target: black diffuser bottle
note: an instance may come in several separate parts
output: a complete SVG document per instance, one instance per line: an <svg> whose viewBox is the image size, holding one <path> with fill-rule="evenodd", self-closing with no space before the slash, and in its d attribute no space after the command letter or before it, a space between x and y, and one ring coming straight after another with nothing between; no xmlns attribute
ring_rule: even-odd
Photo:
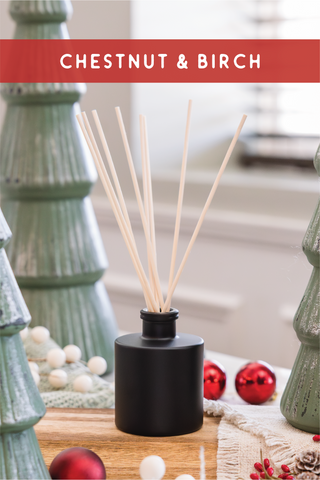
<svg viewBox="0 0 320 480"><path fill-rule="evenodd" d="M142 333L131 334L120 337L115 341L115 421L117 428L124 432L144 436L170 436L191 433L201 428L203 421L203 366L204 344L203 339L193 335L176 333L176 321L179 315L178 310L171 308L169 312L163 313L150 312L146 309L141 310L140 314L142 321Z"/></svg>

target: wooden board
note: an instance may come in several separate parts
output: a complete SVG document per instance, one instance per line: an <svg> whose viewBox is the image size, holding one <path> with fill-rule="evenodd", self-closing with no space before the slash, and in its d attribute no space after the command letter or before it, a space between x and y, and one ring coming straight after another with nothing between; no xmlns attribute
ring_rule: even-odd
<svg viewBox="0 0 320 480"><path fill-rule="evenodd" d="M173 479L182 474L190 474L196 479L200 478L200 463L199 454L201 445L205 450L205 459L206 479L216 479L217 432L220 419L206 416L204 418L204 424L201 430L191 434L174 437L142 437L123 433L116 428L114 422L114 410L110 409L48 409L44 418L36 425L35 429L46 464L49 468L52 461L59 452L70 447L81 446L92 450L100 456L104 463L108 479L139 479L139 464L147 455L160 455L166 463L166 473L164 479Z"/></svg>

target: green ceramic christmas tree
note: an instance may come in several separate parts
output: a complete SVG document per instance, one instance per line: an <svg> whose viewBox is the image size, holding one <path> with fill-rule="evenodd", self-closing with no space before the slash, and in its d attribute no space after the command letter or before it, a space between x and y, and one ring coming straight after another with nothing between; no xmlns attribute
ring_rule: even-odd
<svg viewBox="0 0 320 480"><path fill-rule="evenodd" d="M29 324L31 318L16 281L3 247L8 243L11 237L11 233L0 208L0 346L0 479L50 479L48 471L43 460L33 427L45 414L45 407L31 374L19 332Z"/></svg>
<svg viewBox="0 0 320 480"><path fill-rule="evenodd" d="M113 311L101 278L108 265L100 234L90 200L88 196L96 179L96 170L85 145L75 117L79 110L78 101L85 88L84 84L4 84L1 92L8 105L1 138L0 178L3 210L13 232L13 240L6 251L17 280L32 316L32 326L43 325L49 329L54 340L62 347L70 343L78 345L82 351L84 360L98 354L107 360L109 373L113 368L113 345L117 332ZM10 14L17 23L15 37L19 39L55 39L68 37L64 22L72 13L71 3L67 0L11 1Z"/></svg>
<svg viewBox="0 0 320 480"><path fill-rule="evenodd" d="M294 319L293 325L301 344L299 352L293 367L292 372L281 401L281 412L293 426L302 430L313 433L320 433L320 199L303 240L303 251L314 268L309 282ZM320 148L319 146L314 162L318 174L320 177Z"/></svg>

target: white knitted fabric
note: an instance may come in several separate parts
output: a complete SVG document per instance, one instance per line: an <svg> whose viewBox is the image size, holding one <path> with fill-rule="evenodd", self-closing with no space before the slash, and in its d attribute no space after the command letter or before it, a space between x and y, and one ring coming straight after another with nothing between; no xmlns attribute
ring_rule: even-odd
<svg viewBox="0 0 320 480"><path fill-rule="evenodd" d="M260 449L262 449L264 458L269 458L273 467L276 467L276 477L281 473L281 465L286 464L293 470L295 456L302 451L307 450L320 451L320 445L312 441L313 434L303 432L291 426L281 414L279 407L263 406L238 406L234 408L220 401L213 401L204 399L204 412L210 415L222 417L218 431L217 480L238 480L239 478L248 479L251 473L255 472L254 463L260 461Z"/></svg>
<svg viewBox="0 0 320 480"><path fill-rule="evenodd" d="M51 386L46 376L40 376L39 390L46 407L67 408L110 408L114 406L114 386L98 376L91 373L87 366L80 362L66 364L61 368L68 374L68 382L66 386L60 389ZM31 337L31 333L32 329L29 328L29 334L23 342L28 359L45 358L50 349L60 347L50 337L46 343L38 344L33 341ZM75 378L82 374L89 374L93 382L93 387L91 391L86 393L75 392L72 385ZM39 366L39 373L45 373L49 374L52 370L46 362L37 362Z"/></svg>

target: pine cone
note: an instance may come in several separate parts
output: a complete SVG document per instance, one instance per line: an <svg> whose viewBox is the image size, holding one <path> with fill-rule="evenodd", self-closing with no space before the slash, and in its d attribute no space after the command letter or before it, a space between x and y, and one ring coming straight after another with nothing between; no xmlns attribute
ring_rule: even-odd
<svg viewBox="0 0 320 480"><path fill-rule="evenodd" d="M312 472L304 472L302 473L301 473L294 478L297 480L319 480L319 476Z"/></svg>
<svg viewBox="0 0 320 480"><path fill-rule="evenodd" d="M311 472L319 476L320 472L320 452L310 451L305 451L297 455L295 459L296 460L296 464L295 466L297 473L302 473Z"/></svg>

